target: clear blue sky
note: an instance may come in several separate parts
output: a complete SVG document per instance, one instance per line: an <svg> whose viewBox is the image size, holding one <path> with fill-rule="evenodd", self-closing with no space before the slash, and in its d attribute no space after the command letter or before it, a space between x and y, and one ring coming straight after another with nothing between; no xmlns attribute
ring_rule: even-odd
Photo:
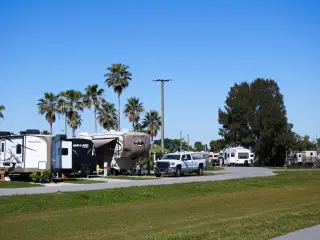
<svg viewBox="0 0 320 240"><path fill-rule="evenodd" d="M37 113L37 101L47 91L57 92L72 88L82 91L89 84L97 83L106 89L106 98L110 101L116 103L116 96L112 90L106 88L103 76L106 72L106 68L113 63L119 62L129 65L133 75L133 80L121 97L122 109L127 97L138 96L147 110L152 109L160 110L160 85L151 81L156 78L170 78L174 80L165 86L165 136L178 138L181 129L184 136L189 132L191 142L198 140L205 142L218 137L217 109L222 106L231 85L236 82L251 81L257 77L272 78L277 81L283 94L288 113L289 121L294 124L294 130L302 135L308 134L314 139L316 134L320 135L319 121L320 117L319 104L320 76L320 4L315 1L290 1L286 0L250 1L171 1L167 0L155 1L140 0L134 1L72 1L28 1L0 0L0 78L1 84L0 103L6 106L5 119L0 121L0 129L17 132L29 128L49 130L49 126L44 117ZM94 132L93 112L85 111L82 115L84 120L80 131ZM54 133L61 133L64 123L62 118L53 125ZM132 127L122 115L122 128Z"/></svg>

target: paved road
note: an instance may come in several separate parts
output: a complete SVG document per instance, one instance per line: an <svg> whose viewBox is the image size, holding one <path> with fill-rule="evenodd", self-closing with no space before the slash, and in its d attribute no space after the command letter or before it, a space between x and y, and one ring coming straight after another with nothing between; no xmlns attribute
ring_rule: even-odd
<svg viewBox="0 0 320 240"><path fill-rule="evenodd" d="M33 194L54 193L59 191L63 192L80 191L94 190L116 188L137 186L156 185L163 185L179 183L198 182L215 181L232 179L256 177L271 176L275 175L272 169L251 167L228 167L223 170L216 173L224 173L211 176L191 177L169 178L158 179L150 180L133 180L111 181L99 183L90 184L86 184L80 185L80 184L43 187L17 188L0 189L0 196L5 196L27 194Z"/></svg>
<svg viewBox="0 0 320 240"><path fill-rule="evenodd" d="M316 226L300 230L281 236L270 239L271 240L319 240L320 238L320 225L316 225Z"/></svg>

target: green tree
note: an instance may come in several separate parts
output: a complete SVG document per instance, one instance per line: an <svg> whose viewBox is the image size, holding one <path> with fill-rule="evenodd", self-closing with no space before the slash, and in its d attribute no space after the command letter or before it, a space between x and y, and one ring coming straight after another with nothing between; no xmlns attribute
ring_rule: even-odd
<svg viewBox="0 0 320 240"><path fill-rule="evenodd" d="M104 89L100 88L99 88L98 84L93 84L95 85L88 85L86 89L85 90L84 101L84 105L89 109L91 109L92 104L94 109L95 128L95 132L97 133L97 111L101 105L103 93L104 93Z"/></svg>
<svg viewBox="0 0 320 240"><path fill-rule="evenodd" d="M224 140L222 139L216 139L218 140L214 140L210 141L209 146L210 144L210 151L214 152L218 152L224 148L225 146Z"/></svg>
<svg viewBox="0 0 320 240"><path fill-rule="evenodd" d="M202 143L203 142L197 141L194 143L194 147L196 151L203 151L204 149L204 147Z"/></svg>
<svg viewBox="0 0 320 240"><path fill-rule="evenodd" d="M148 133L151 138L151 141L153 141L153 139L157 134L160 129L161 123L161 118L156 110L151 110L148 112L146 112L145 116L142 123L143 127L144 128L145 128L147 135Z"/></svg>
<svg viewBox="0 0 320 240"><path fill-rule="evenodd" d="M124 89L128 87L129 85L129 81L132 80L131 77L132 75L129 70L129 66L127 66L123 64L117 63L119 64L113 64L109 67L107 69L108 72L103 76L106 77L105 83L106 81L108 88L112 87L113 88L115 93L117 93L118 99L118 128L120 131L120 97Z"/></svg>
<svg viewBox="0 0 320 240"><path fill-rule="evenodd" d="M139 98L133 97L131 99L130 97L125 105L124 113L126 118L128 118L129 121L133 123L132 124L133 129L135 128L135 124L139 124L138 123L140 119L140 114L145 111L144 110L143 104L139 101Z"/></svg>
<svg viewBox="0 0 320 240"><path fill-rule="evenodd" d="M138 122L134 125L133 130L135 132L144 132L145 130L142 124Z"/></svg>
<svg viewBox="0 0 320 240"><path fill-rule="evenodd" d="M260 163L274 165L284 165L285 151L292 146L294 142L294 135L292 131L292 124L289 124L286 115L286 109L284 104L283 97L277 84L274 80L258 78L251 83L243 82L239 84L235 84L229 91L225 104L224 110L219 109L219 116L218 120L221 126L219 133L224 139L226 143L239 143L246 147L251 147L258 157Z"/></svg>
<svg viewBox="0 0 320 240"><path fill-rule="evenodd" d="M99 108L97 114L97 118L99 122L100 125L106 130L114 129L117 128L117 116L115 107L113 103L110 103L104 100L103 99L102 104Z"/></svg>
<svg viewBox="0 0 320 240"><path fill-rule="evenodd" d="M0 118L2 118L3 120L4 116L3 111L6 109L4 105L0 105Z"/></svg>
<svg viewBox="0 0 320 240"><path fill-rule="evenodd" d="M50 132L46 130L45 130L41 132L41 135L50 135Z"/></svg>
<svg viewBox="0 0 320 240"><path fill-rule="evenodd" d="M41 115L45 115L46 120L49 122L50 126L50 133L52 136L52 126L53 124L56 120L57 106L57 104L58 96L50 92L46 92L44 95L44 98L39 99L38 102L37 107L38 105L38 110Z"/></svg>
<svg viewBox="0 0 320 240"><path fill-rule="evenodd" d="M72 136L75 137L75 130L79 128L81 126L82 122L81 116L77 111L73 111L71 115L69 116L68 121L69 126L72 128Z"/></svg>

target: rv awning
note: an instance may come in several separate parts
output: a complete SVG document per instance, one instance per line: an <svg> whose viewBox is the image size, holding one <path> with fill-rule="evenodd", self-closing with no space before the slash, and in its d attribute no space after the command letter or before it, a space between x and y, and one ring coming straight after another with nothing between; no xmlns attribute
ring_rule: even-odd
<svg viewBox="0 0 320 240"><path fill-rule="evenodd" d="M93 145L94 143L95 148L98 148L103 146L111 142L116 140L116 138L110 138L106 139L92 139Z"/></svg>

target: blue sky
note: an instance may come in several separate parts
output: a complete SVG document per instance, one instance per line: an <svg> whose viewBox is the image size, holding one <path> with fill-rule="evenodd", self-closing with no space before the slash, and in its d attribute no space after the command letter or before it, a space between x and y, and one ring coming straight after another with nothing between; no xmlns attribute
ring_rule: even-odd
<svg viewBox="0 0 320 240"><path fill-rule="evenodd" d="M113 63L119 62L129 65L133 75L133 80L121 96L122 110L126 99L132 96L139 97L147 110L152 109L160 110L160 85L151 81L156 78L171 78L174 80L165 86L165 136L178 138L181 129L184 137L189 132L191 142L198 140L205 142L218 138L217 112L219 107L223 107L225 99L231 85L237 82L253 80L257 77L272 78L277 81L283 94L288 113L289 121L294 124L294 130L302 135L307 134L314 138L316 134L320 135L319 121L320 117L318 93L320 89L320 4L315 1L274 1L181 1L149 1L145 0L129 1L72 1L27 1L1 0L0 5L0 72L1 86L0 103L6 106L5 119L0 121L0 129L17 132L21 130L33 128L49 131L49 126L44 117L38 114L36 104L46 91L57 93L62 90L71 89L83 90L87 85L97 83L106 89L106 99L116 104L116 94L105 86L103 76L106 72L106 68ZM83 125L78 131L94 132L93 112L87 111L83 112ZM61 133L64 125L63 117L53 125L54 133ZM122 128L131 128L129 122L122 117Z"/></svg>

